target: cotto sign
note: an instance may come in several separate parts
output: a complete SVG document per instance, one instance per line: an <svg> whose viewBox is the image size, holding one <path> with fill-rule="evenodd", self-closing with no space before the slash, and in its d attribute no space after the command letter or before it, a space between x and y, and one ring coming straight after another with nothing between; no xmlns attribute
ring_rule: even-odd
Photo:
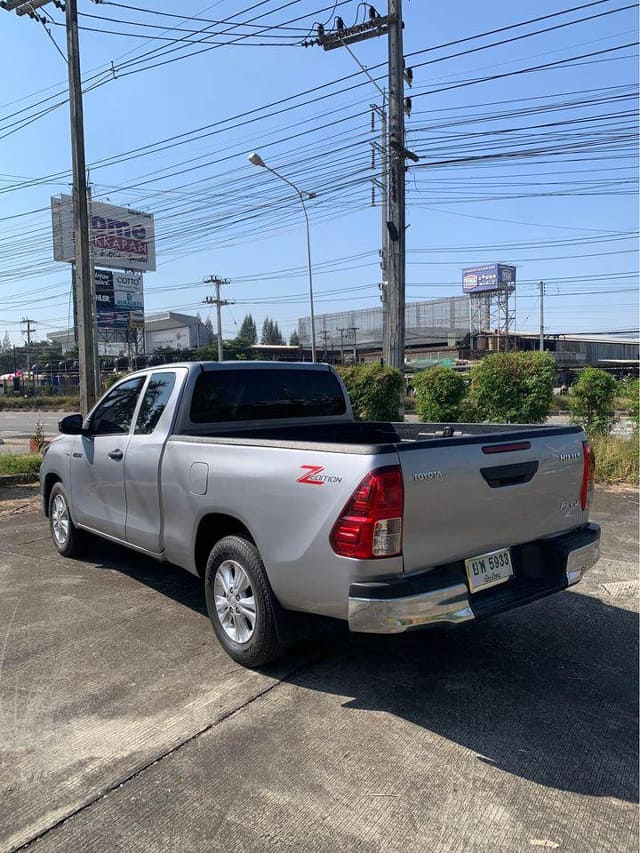
<svg viewBox="0 0 640 853"><path fill-rule="evenodd" d="M151 214L96 201L91 201L90 238L94 263L103 267L140 271L139 272L156 270L154 220ZM75 258L72 197L67 195L51 198L54 256L55 261L73 262Z"/></svg>

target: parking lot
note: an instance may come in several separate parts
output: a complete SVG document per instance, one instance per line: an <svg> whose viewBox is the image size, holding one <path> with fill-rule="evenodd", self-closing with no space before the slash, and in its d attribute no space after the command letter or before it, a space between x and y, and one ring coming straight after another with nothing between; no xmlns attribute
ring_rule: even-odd
<svg viewBox="0 0 640 853"><path fill-rule="evenodd" d="M187 574L96 541L82 561L58 558L29 489L5 490L0 498L0 770L0 849L44 851L434 851L632 851L637 849L638 737L638 499L632 490L598 491L593 518L603 525L602 559L582 583L570 591L477 624L398 637L357 636L336 629L304 644L263 673L241 669L220 651L208 622L200 582Z"/></svg>

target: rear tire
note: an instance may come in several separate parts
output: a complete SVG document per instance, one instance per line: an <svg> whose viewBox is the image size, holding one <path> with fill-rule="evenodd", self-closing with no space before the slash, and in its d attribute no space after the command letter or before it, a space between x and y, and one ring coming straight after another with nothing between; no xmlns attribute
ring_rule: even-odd
<svg viewBox="0 0 640 853"><path fill-rule="evenodd" d="M253 543L241 536L234 535L222 538L212 549L207 564L205 576L205 591L208 614L218 640L225 651L233 660L247 667L260 667L273 661L282 654L284 648L277 635L278 606L270 586L259 552Z"/></svg>
<svg viewBox="0 0 640 853"><path fill-rule="evenodd" d="M71 519L68 497L62 484L58 482L53 486L49 498L49 524L52 541L60 554L66 557L71 557L79 554L84 543L81 531L76 528Z"/></svg>

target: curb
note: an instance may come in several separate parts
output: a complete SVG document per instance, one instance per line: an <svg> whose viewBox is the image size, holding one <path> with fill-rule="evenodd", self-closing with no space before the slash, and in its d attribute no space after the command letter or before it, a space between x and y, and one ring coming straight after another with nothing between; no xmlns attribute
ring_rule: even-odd
<svg viewBox="0 0 640 853"><path fill-rule="evenodd" d="M27 484L35 484L39 482L39 478L37 474L29 473L25 473L21 474L16 474L0 475L0 487Z"/></svg>

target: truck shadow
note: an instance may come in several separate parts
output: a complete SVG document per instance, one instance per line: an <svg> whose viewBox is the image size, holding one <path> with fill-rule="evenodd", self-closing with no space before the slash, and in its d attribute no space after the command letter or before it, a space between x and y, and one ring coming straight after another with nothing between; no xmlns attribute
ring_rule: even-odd
<svg viewBox="0 0 640 853"><path fill-rule="evenodd" d="M267 674L307 690L351 698L343 702L343 708L386 712L472 750L479 761L549 788L636 802L638 793L638 619L635 613L581 592L565 592L510 613L451 629L435 629L390 637L352 634L334 624L317 637L304 641L290 652L286 661L267 669ZM206 617L201 581L181 570L136 556L105 542L92 550L99 566L119 571Z"/></svg>
<svg viewBox="0 0 640 853"><path fill-rule="evenodd" d="M566 592L516 611L451 630L432 630L393 637L346 635L343 646L311 671L287 679L304 688L351 697L342 707L386 712L425 728L476 753L478 761L544 786L592 796L612 797L636 803L638 795L638 615L584 594Z"/></svg>

